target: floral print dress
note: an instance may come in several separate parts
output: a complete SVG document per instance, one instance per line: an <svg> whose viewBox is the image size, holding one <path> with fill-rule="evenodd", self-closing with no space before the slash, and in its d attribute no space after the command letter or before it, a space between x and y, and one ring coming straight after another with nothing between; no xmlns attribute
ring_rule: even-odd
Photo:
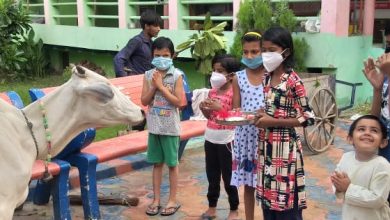
<svg viewBox="0 0 390 220"><path fill-rule="evenodd" d="M253 187L256 187L257 181L257 171L258 147L257 149L259 129L253 125L245 125L243 126L237 126L235 132L235 136L232 154L232 172L231 185L238 186L245 185ZM241 111L255 111L264 107L264 100L263 85L254 86L249 82L246 71L243 70L236 73L238 84L239 84L241 100Z"/></svg>
<svg viewBox="0 0 390 220"><path fill-rule="evenodd" d="M294 128L290 127L269 127L260 131L259 140L259 155L258 178L256 193L257 200L262 204L263 208L278 211L285 211L293 208L295 202L299 203L294 207L302 208L306 208L305 179L305 175L303 167L303 158L301 141ZM264 87L265 99L265 113L278 119L297 118L303 127L314 124L314 114L308 104L308 100L304 86L299 76L294 71L289 71L281 75L281 83L275 87L271 87L271 75L266 73Z"/></svg>

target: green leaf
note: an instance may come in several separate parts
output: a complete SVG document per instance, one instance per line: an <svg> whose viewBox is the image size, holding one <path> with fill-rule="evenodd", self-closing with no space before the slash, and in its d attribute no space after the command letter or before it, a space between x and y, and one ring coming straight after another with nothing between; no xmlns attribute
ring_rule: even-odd
<svg viewBox="0 0 390 220"><path fill-rule="evenodd" d="M181 51L185 50L191 47L191 46L193 42L189 40L189 41L184 42L180 44L176 47L176 50Z"/></svg>
<svg viewBox="0 0 390 220"><path fill-rule="evenodd" d="M204 30L208 30L213 27L213 23L211 19L210 12L207 12L204 23Z"/></svg>

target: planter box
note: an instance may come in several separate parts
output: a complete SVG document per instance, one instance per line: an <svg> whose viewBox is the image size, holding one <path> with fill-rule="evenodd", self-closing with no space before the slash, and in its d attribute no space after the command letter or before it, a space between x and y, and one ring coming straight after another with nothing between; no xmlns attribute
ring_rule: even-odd
<svg viewBox="0 0 390 220"><path fill-rule="evenodd" d="M300 76L304 84L308 98L310 99L311 96L314 95L314 91L319 87L325 88L329 88L334 94L335 90L335 78L333 75L318 73L299 73L298 75Z"/></svg>

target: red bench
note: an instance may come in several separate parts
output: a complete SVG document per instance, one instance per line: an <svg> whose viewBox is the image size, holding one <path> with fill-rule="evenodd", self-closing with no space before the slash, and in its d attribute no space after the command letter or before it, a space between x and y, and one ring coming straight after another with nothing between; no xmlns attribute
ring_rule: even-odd
<svg viewBox="0 0 390 220"><path fill-rule="evenodd" d="M83 203L84 215L86 219L100 219L100 213L97 195L96 174L96 165L100 163L121 157L146 151L147 147L147 131L141 131L92 143L88 146L81 150L81 153L71 155L64 159L72 165L77 167L79 170L80 185ZM125 94L130 97L133 102L141 107L141 97L143 78L144 75L134 75L136 76L131 76L112 79L109 80ZM186 120L181 122L181 133L180 138L182 141L181 145L185 144L190 138L203 135L206 127L206 121L192 121ZM183 115L189 115L191 103L188 101L188 108L184 110ZM54 89L52 88L42 88L43 93L47 93ZM187 95L187 100L191 100L191 94ZM142 108L145 110L148 108L144 107Z"/></svg>

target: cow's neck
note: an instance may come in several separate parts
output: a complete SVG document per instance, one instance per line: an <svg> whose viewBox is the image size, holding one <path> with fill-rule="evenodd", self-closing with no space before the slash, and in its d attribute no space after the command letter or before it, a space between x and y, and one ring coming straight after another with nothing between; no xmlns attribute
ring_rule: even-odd
<svg viewBox="0 0 390 220"><path fill-rule="evenodd" d="M78 112L73 110L78 109L74 105L75 103L71 96L66 94L68 88L64 88L57 90L42 98L42 102L44 106L48 123L48 128L51 134L51 143L52 147L51 152L53 156L57 155L76 135L87 128L85 125L83 126L82 118ZM46 135L43 123L43 115L38 102L34 102L25 108L24 110L28 118L34 124L33 132L38 143L39 155L38 159L45 159L48 152Z"/></svg>

